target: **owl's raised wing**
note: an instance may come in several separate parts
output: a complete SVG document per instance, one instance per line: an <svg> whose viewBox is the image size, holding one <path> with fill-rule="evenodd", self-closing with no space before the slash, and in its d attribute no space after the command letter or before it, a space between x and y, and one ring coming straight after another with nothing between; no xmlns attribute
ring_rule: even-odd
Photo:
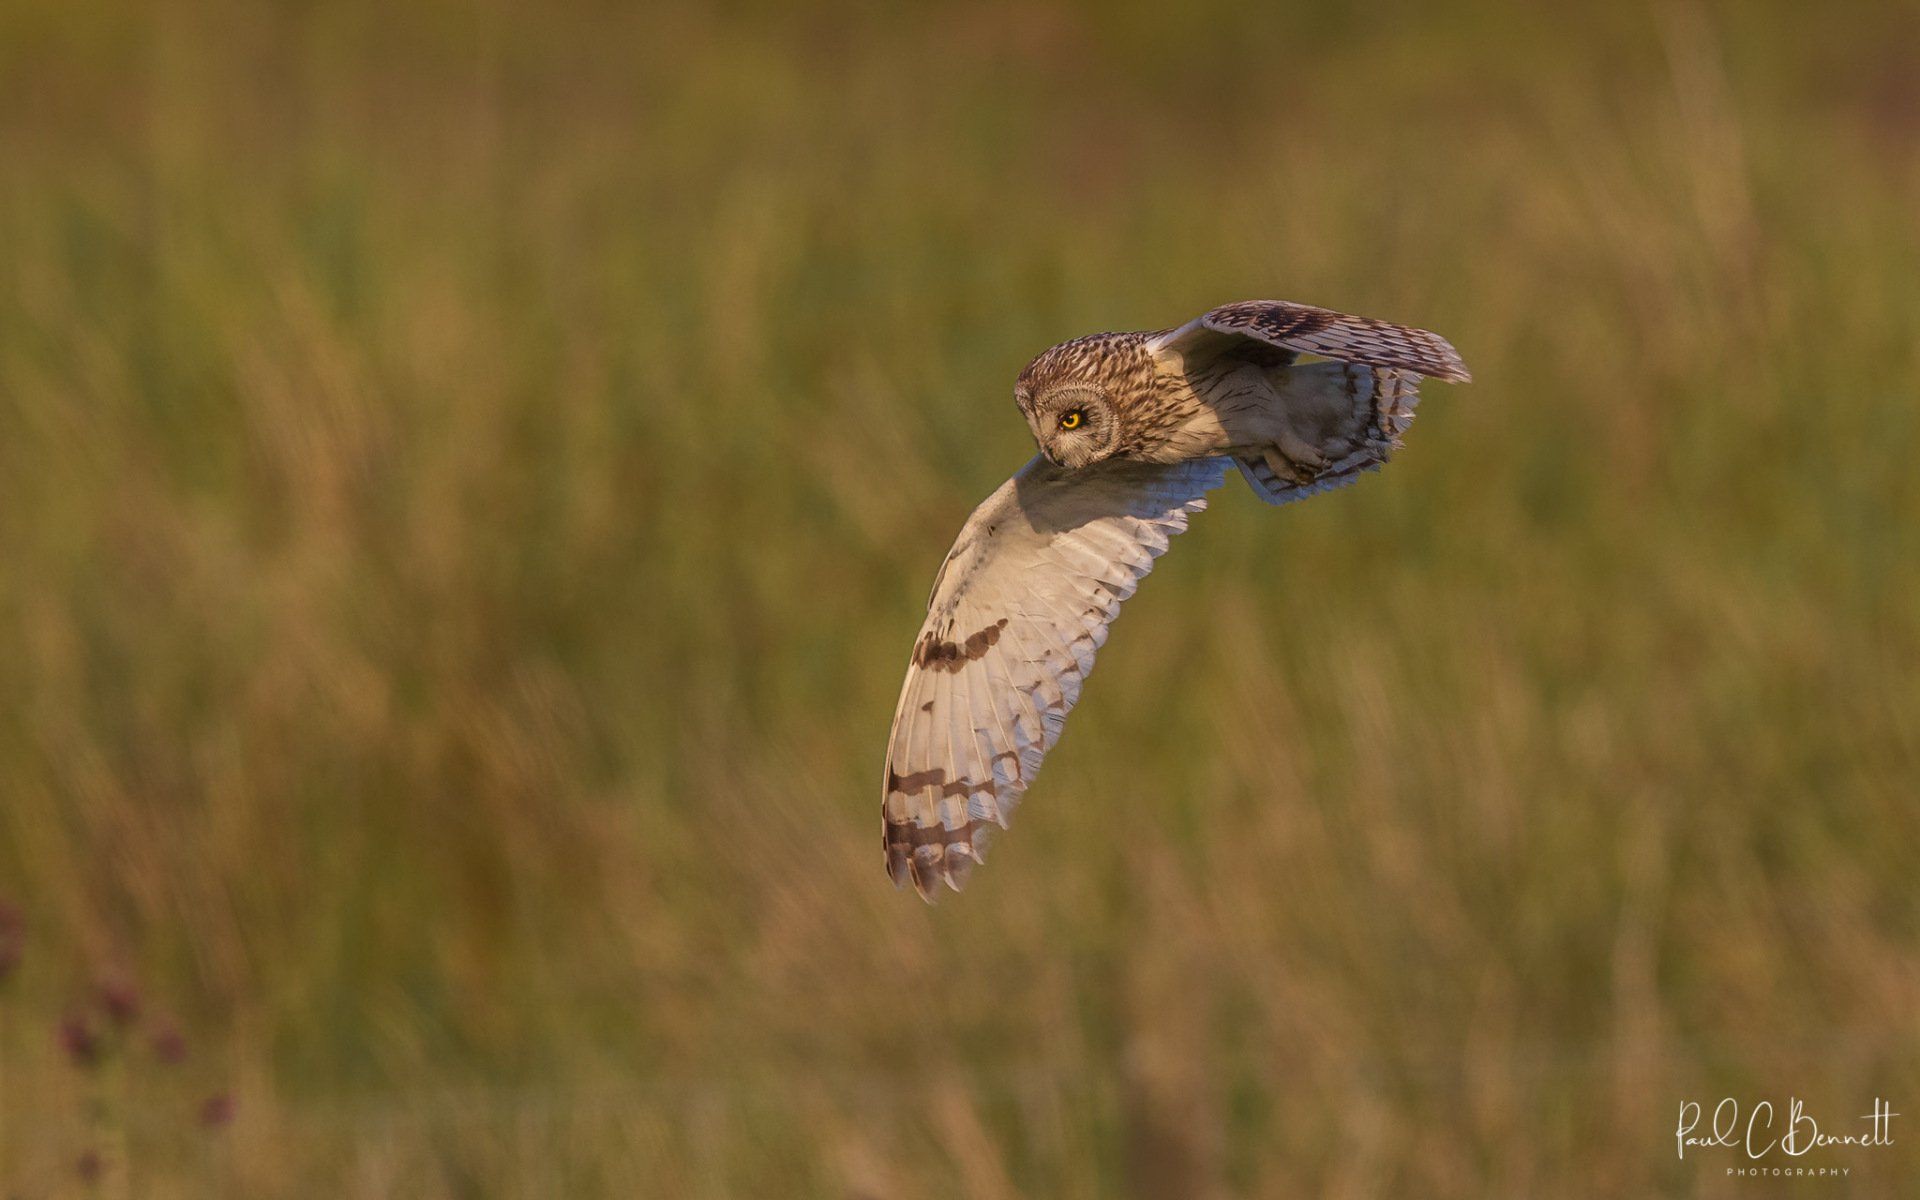
<svg viewBox="0 0 1920 1200"><path fill-rule="evenodd" d="M1235 344L1271 347L1287 362L1298 353L1403 370L1449 382L1469 382L1470 376L1458 353L1445 338L1428 331L1298 303L1282 301L1243 301L1220 306L1177 328L1156 335L1148 342L1151 349L1190 356L1235 351Z"/></svg>
<svg viewBox="0 0 1920 1200"><path fill-rule="evenodd" d="M897 887L910 881L929 900L942 880L957 891L979 860L987 831L1003 826L1058 737L1118 609L1227 472L1228 459L1208 458L1167 465L1115 460L1072 472L1036 457L974 511L940 569L896 710L886 761L882 818L887 869Z"/></svg>

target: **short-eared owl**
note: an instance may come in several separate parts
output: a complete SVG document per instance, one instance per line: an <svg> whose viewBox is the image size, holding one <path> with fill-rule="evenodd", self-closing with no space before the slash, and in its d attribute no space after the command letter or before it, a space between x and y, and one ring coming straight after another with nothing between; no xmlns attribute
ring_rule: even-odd
<svg viewBox="0 0 1920 1200"><path fill-rule="evenodd" d="M1261 499L1276 505L1342 485L1385 462L1412 418L1421 376L1462 383L1470 376L1451 344L1433 333L1300 304L1254 300L1222 306L1172 330L1099 334L1063 343L1040 354L1019 374L1014 395L1041 452L975 510L939 569L893 722L886 761L882 815L887 870L897 886L909 881L929 900L940 882L961 888L993 827L1003 825L1056 742L1119 608L1232 464Z"/></svg>

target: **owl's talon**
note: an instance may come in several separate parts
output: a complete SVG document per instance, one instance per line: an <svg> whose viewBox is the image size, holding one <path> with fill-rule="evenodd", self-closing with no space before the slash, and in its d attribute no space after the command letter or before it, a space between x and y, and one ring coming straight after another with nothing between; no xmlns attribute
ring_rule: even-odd
<svg viewBox="0 0 1920 1200"><path fill-rule="evenodd" d="M1299 443L1296 448L1301 452L1298 458L1277 446L1269 446L1262 450L1263 459L1278 478L1298 484L1309 484L1317 480L1329 465L1325 458L1303 443Z"/></svg>

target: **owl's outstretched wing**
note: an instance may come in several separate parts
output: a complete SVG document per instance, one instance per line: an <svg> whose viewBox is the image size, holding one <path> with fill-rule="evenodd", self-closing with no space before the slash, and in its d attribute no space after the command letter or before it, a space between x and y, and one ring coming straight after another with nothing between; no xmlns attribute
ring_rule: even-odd
<svg viewBox="0 0 1920 1200"><path fill-rule="evenodd" d="M1004 825L1060 733L1120 606L1225 475L1228 459L1208 458L1167 465L1114 460L1079 471L1063 470L1037 456L973 512L939 572L894 717L885 770L882 816L887 870L897 886L910 882L929 900L941 881L958 890L979 860L987 831Z"/></svg>
<svg viewBox="0 0 1920 1200"><path fill-rule="evenodd" d="M1270 347L1279 353L1279 361L1290 361L1295 354L1306 353L1333 359L1399 369L1449 382L1469 382L1470 376L1458 353L1446 339L1432 332L1308 305L1282 301L1243 301L1220 306L1177 328L1156 335L1148 341L1152 350L1191 355L1235 350L1235 344Z"/></svg>

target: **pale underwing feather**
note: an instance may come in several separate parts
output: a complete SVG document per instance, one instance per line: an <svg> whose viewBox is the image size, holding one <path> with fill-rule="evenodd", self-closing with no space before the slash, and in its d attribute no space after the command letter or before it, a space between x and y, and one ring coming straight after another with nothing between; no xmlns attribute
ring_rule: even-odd
<svg viewBox="0 0 1920 1200"><path fill-rule="evenodd" d="M1057 740L1120 606L1225 475L1227 459L1208 458L1167 465L1114 460L1077 472L1066 471L1036 457L975 510L941 568L897 707L884 775L883 822L888 870L898 885L910 882L929 898L941 881L957 889L980 854L989 829L1004 824Z"/></svg>

